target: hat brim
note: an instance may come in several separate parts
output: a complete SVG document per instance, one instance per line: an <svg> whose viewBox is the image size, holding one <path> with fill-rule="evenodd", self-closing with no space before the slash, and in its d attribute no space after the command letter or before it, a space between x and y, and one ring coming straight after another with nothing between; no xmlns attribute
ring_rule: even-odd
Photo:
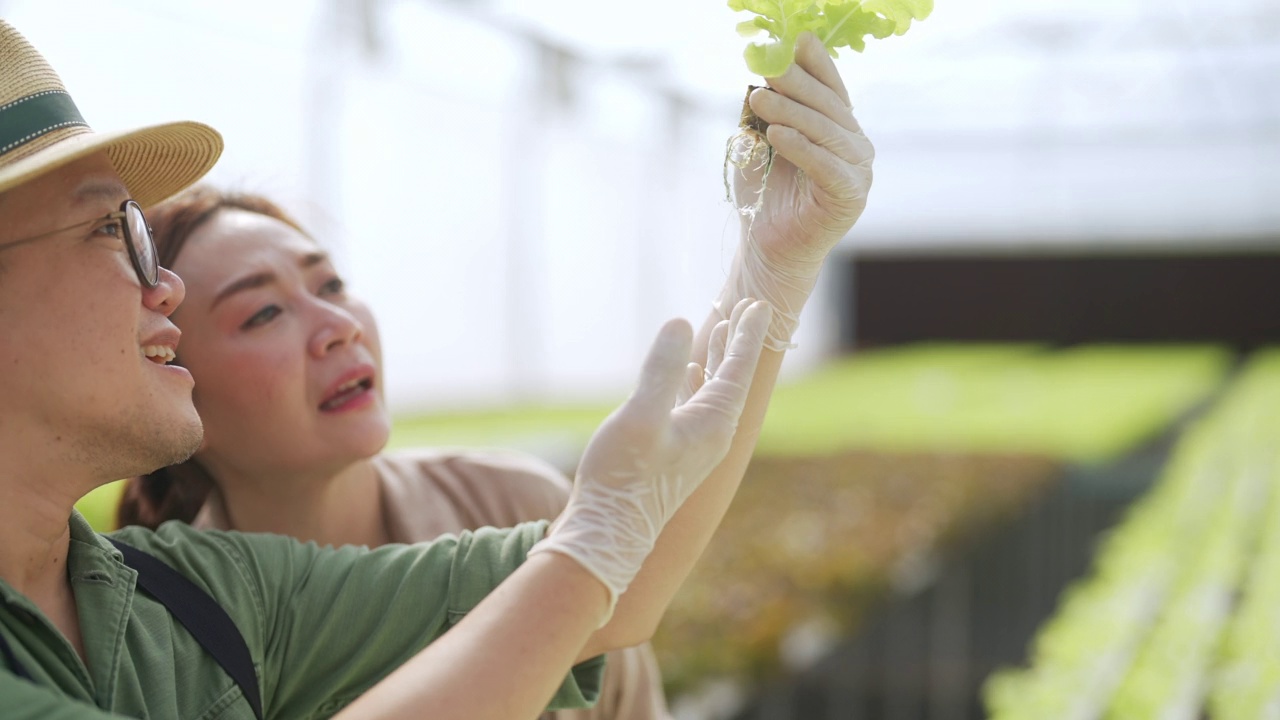
<svg viewBox="0 0 1280 720"><path fill-rule="evenodd" d="M195 183L214 166L223 149L222 137L215 129L201 123L185 121L151 126L132 130L103 133L85 132L59 140L51 145L0 169L0 194L75 161L98 152L106 152L134 200L144 208L154 205Z"/></svg>

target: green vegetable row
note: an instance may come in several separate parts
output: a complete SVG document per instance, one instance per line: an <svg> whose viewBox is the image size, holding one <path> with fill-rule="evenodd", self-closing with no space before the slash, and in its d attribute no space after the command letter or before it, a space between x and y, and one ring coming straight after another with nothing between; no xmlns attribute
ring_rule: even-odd
<svg viewBox="0 0 1280 720"><path fill-rule="evenodd" d="M1031 667L997 673L984 689L991 718L1119 718L1200 717L1203 708L1220 718L1260 718L1280 710L1280 627L1275 609L1280 606L1280 459L1280 352L1257 354L1214 409L1184 435L1157 485L1131 511L1100 547L1093 575L1067 590L1057 614L1046 623L1033 643Z"/></svg>
<svg viewBox="0 0 1280 720"><path fill-rule="evenodd" d="M1081 462L1105 462L1156 436L1179 416L1217 391L1233 359L1227 350L1212 346L1082 346L1058 351L1032 345L923 344L855 353L777 388L756 452L763 455L804 457L825 456L857 449L874 451L1027 454ZM546 456L561 449L572 461L598 425L622 398L610 398L598 404L575 407L530 407L398 418L393 433L394 445L494 445L527 449Z"/></svg>

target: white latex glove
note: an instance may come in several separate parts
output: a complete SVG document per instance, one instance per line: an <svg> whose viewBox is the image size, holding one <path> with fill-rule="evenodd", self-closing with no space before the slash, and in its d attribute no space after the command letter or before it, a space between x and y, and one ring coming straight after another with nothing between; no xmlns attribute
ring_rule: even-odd
<svg viewBox="0 0 1280 720"><path fill-rule="evenodd" d="M637 389L621 407L609 416L592 437L579 466L569 503L546 537L532 548L529 555L552 550L575 559L609 588L611 615L617 600L637 574L667 521L727 454L750 388L772 311L767 303L744 300L736 306L721 335L728 340L705 369L688 361L692 345L692 331L686 320L671 320L661 329L646 359Z"/></svg>
<svg viewBox="0 0 1280 720"><path fill-rule="evenodd" d="M714 304L724 318L740 298L753 297L769 301L775 308L766 346L777 351L789 348L800 314L829 252L844 236L863 212L871 184L874 149L853 116L848 93L827 51L812 34L804 34L797 45L796 61L781 77L765 79L773 91L758 88L749 99L751 109L769 124L766 135L775 152L766 180L763 151L746 149L746 165L734 172L734 203L740 208L757 208L741 217L741 243L726 286Z"/></svg>

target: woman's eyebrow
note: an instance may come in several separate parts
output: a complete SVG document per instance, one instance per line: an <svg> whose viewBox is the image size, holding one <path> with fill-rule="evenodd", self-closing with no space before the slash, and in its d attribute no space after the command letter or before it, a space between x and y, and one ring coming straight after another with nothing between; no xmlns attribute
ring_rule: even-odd
<svg viewBox="0 0 1280 720"><path fill-rule="evenodd" d="M267 271L252 274L236 280L226 286L216 294L210 305L211 312L222 301L239 292L261 287L276 281L276 275L272 272Z"/></svg>
<svg viewBox="0 0 1280 720"><path fill-rule="evenodd" d="M275 273L268 271L264 271L246 276L236 280L226 286L216 294L210 305L210 311L228 297L242 291L259 288L272 283L277 279ZM326 252L312 252L301 256L298 262L299 268L306 269L331 260Z"/></svg>

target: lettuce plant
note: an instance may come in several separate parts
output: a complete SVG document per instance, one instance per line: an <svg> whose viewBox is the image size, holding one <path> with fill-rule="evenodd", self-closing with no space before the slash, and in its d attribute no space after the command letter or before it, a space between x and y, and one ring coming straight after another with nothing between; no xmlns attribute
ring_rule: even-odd
<svg viewBox="0 0 1280 720"><path fill-rule="evenodd" d="M749 44L744 54L749 70L766 78L781 76L793 62L799 36L806 31L815 34L835 58L837 48L848 47L860 52L864 49L866 35L878 38L905 34L913 20L924 20L933 10L933 0L727 0L731 10L755 13L756 17L739 23L738 30L745 38L767 34L765 42ZM764 170L755 202L737 208L739 213L753 218L762 205L764 191L774 158L774 150L764 135L768 125L756 117L745 99L738 133L729 138L725 150L723 170L726 200L732 199L729 179L730 165L742 171ZM754 87L748 86L747 99Z"/></svg>
<svg viewBox="0 0 1280 720"><path fill-rule="evenodd" d="M769 37L765 42L749 44L744 54L748 67L753 73L766 77L781 76L794 59L796 44L801 33L808 31L816 35L835 57L837 48L847 47L859 52L865 49L865 38L869 35L877 39L906 33L913 20L924 20L933 10L933 0L728 0L729 8L754 13L757 17L739 23L738 30L742 36L753 38L765 33Z"/></svg>

